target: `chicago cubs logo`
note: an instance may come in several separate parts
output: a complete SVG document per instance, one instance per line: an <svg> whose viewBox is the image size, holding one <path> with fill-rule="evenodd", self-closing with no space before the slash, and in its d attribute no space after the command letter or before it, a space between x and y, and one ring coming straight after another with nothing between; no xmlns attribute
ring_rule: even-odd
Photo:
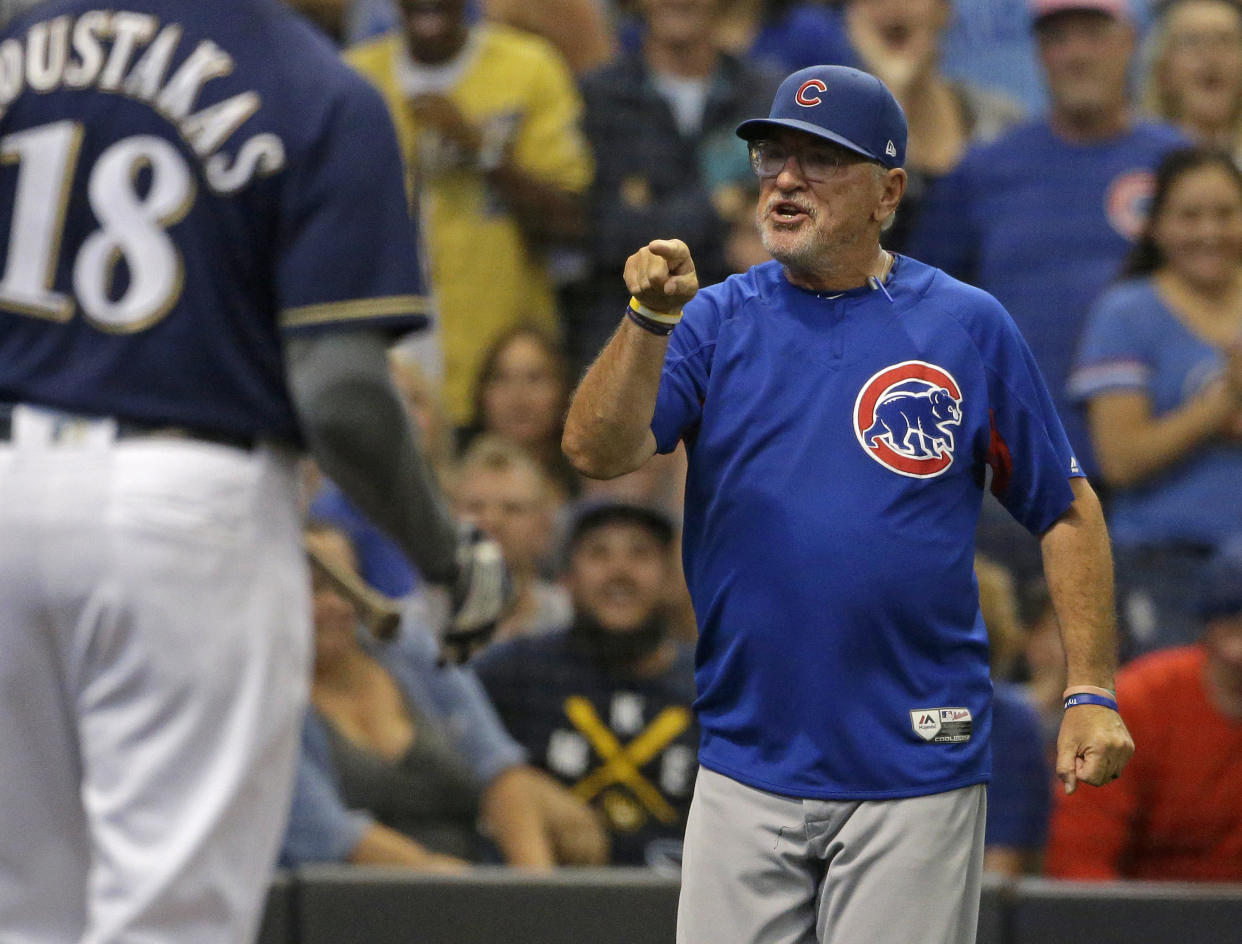
<svg viewBox="0 0 1242 944"><path fill-rule="evenodd" d="M795 99L798 104L805 107L812 107L821 103L820 95L827 92L827 85L820 79L811 79L802 84L795 95Z"/></svg>
<svg viewBox="0 0 1242 944"><path fill-rule="evenodd" d="M942 474L953 463L955 444L953 428L961 424L961 391L954 378L942 368L923 361L906 361L883 369L872 376L864 385L856 400L853 419L856 436L863 448L873 459L893 472L910 477L929 478Z"/></svg>
<svg viewBox="0 0 1242 944"><path fill-rule="evenodd" d="M1155 184L1155 175L1149 170L1134 170L1121 174L1112 180L1105 195L1105 212L1110 225L1116 232L1127 239L1134 239L1140 232L1147 216Z"/></svg>

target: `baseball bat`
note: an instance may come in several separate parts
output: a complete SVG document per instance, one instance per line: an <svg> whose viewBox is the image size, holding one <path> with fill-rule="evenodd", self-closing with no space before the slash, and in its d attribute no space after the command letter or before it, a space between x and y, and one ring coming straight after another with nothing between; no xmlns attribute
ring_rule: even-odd
<svg viewBox="0 0 1242 944"><path fill-rule="evenodd" d="M401 608L396 601L369 586L353 569L321 553L307 544L305 549L309 562L332 586L340 594L355 607L363 623L376 638L382 641L389 641L396 635L401 616Z"/></svg>

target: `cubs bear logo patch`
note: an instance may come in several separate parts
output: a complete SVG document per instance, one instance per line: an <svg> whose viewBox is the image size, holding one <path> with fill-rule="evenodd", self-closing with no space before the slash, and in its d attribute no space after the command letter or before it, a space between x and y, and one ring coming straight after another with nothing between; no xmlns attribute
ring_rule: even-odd
<svg viewBox="0 0 1242 944"><path fill-rule="evenodd" d="M874 460L895 473L909 477L928 478L940 475L952 465L956 443L954 428L960 425L962 417L962 397L959 385L947 371L928 362L913 360L889 366L877 372L864 384L857 397L853 417L855 434L861 446Z"/></svg>

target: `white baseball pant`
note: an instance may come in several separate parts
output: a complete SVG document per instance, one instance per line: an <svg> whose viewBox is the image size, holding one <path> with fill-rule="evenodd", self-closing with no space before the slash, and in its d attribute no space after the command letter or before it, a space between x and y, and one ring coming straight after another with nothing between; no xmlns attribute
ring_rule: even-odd
<svg viewBox="0 0 1242 944"><path fill-rule="evenodd" d="M0 442L0 847L0 943L5 944L243 944L256 932L285 818L308 683L311 640L307 573L302 553L292 454L262 445L250 451L178 437L117 438L111 420L80 422L17 406L9 441Z"/></svg>

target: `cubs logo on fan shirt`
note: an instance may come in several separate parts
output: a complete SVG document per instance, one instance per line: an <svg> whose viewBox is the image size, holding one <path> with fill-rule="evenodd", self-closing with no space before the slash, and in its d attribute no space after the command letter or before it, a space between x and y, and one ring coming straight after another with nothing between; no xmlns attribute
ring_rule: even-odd
<svg viewBox="0 0 1242 944"><path fill-rule="evenodd" d="M1155 176L1149 169L1137 169L1122 174L1113 179L1109 185L1104 200L1105 210L1109 223L1116 232L1127 239L1135 239L1140 232L1148 211L1155 184Z"/></svg>
<svg viewBox="0 0 1242 944"><path fill-rule="evenodd" d="M960 425L962 396L957 382L946 370L922 361L907 361L886 368L874 374L859 393L854 410L854 429L859 442L872 458L893 472L917 478L928 478L942 474L953 463L955 443L953 428Z"/></svg>

